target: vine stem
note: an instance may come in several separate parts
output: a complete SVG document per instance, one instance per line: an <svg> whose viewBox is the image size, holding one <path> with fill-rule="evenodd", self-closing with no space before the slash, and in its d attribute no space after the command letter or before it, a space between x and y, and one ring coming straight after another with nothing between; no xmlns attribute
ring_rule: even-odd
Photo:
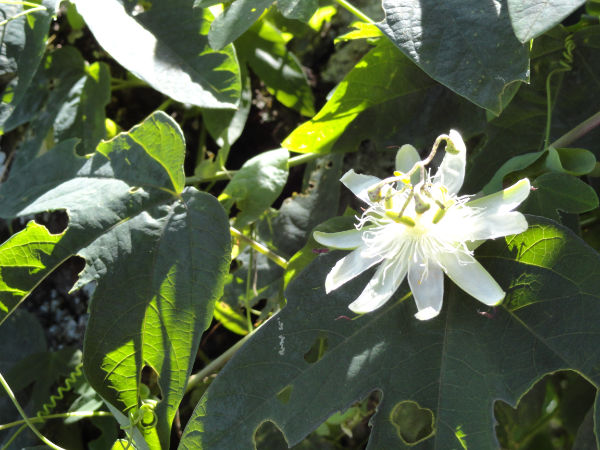
<svg viewBox="0 0 600 450"><path fill-rule="evenodd" d="M45 11L47 7L40 6L38 5L37 7L30 9L25 10L11 17L0 22L0 26L4 26L9 23L9 22L18 18L25 15L40 11Z"/></svg>
<svg viewBox="0 0 600 450"><path fill-rule="evenodd" d="M224 170L222 171L217 171L214 175L205 177L199 176L190 176L185 179L186 184L191 184L223 180L227 180L231 179L234 174L237 173L237 170ZM317 153L308 153L293 157L288 160L288 167L294 167L302 164L307 163L318 158L325 155Z"/></svg>
<svg viewBox="0 0 600 450"><path fill-rule="evenodd" d="M15 5L30 6L28 7L36 8L40 7L40 5L36 3L26 1L12 0L0 0L0 4Z"/></svg>
<svg viewBox="0 0 600 450"><path fill-rule="evenodd" d="M374 21L371 19L361 11L355 7L345 0L335 0L338 4L363 21L374 25Z"/></svg>
<svg viewBox="0 0 600 450"><path fill-rule="evenodd" d="M1 373L0 374L0 383L13 403L15 407L23 419L24 422L38 438L48 446L55 450L66 450L58 446L49 440L39 432L32 422L27 416L25 412L14 395L10 387Z"/></svg>
<svg viewBox="0 0 600 450"><path fill-rule="evenodd" d="M251 246L255 250L264 255L270 259L282 268L286 269L288 265L288 261L282 257L276 254L263 244L245 235L235 228L230 226L230 231L231 235L245 242Z"/></svg>
<svg viewBox="0 0 600 450"><path fill-rule="evenodd" d="M222 368L237 351L242 346L248 341L260 327L249 333L218 357L211 362L206 366L188 379L188 383L186 387L186 394L195 387L202 382L203 379Z"/></svg>
<svg viewBox="0 0 600 450"><path fill-rule="evenodd" d="M75 411L73 412L52 414L40 417L28 417L29 422L33 423L38 422L43 422L47 420L54 419L73 417L87 418L92 417L112 417L112 413L105 411ZM26 420L19 420L4 424L0 424L0 431L8 429L19 425L26 424Z"/></svg>
<svg viewBox="0 0 600 450"><path fill-rule="evenodd" d="M564 147L569 145L573 142L582 137L600 125L600 111L599 111L566 133L555 141L550 144L551 147L558 148Z"/></svg>

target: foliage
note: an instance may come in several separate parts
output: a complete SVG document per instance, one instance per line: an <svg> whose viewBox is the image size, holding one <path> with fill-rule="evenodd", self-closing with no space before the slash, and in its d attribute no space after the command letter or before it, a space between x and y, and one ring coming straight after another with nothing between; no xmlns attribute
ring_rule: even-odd
<svg viewBox="0 0 600 450"><path fill-rule="evenodd" d="M276 0L222 2L211 0L0 1L0 133L1 137L0 244L0 383L0 440L4 448L28 448L43 442L53 448L225 449L344 448L586 449L600 446L600 415L595 414L600 362L597 326L600 316L599 136L600 10L597 0L417 1ZM395 167L396 147L411 143L431 171L456 149L450 139L428 158L433 141L452 130L467 142L465 182L460 194L487 196L528 177L533 190L518 209L528 217L526 232L474 244L474 255L507 294L500 305L487 307L447 281L440 316L419 322L408 282L402 283L389 302L371 313L356 315L347 308L374 275L374 268L328 293L325 278L344 252L323 247L312 234L351 231L367 205L351 198L339 180L349 169L406 184L411 205L421 205L418 163L410 170ZM53 345L48 338L61 325L45 323L39 299L56 294L50 283L61 273L67 273L67 306L90 295L84 337L75 345ZM369 202L394 202L371 178L367 179ZM453 205L437 203L443 215Z"/></svg>

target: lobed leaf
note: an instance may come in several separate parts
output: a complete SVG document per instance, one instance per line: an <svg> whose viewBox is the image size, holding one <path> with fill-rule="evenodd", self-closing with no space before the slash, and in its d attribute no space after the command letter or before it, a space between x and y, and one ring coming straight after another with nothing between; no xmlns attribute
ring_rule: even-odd
<svg viewBox="0 0 600 450"><path fill-rule="evenodd" d="M432 80L421 75L421 71L398 52L396 48L386 40L381 40L349 73L336 88L332 96L316 116L293 131L281 144L291 151L305 153L327 153L331 151L339 137L353 120L365 110L427 88L434 84Z"/></svg>
<svg viewBox="0 0 600 450"><path fill-rule="evenodd" d="M565 369L577 370L597 387L599 382L600 356L596 323L600 316L599 279L593 275L600 269L600 256L570 231L550 221L529 216L530 227L524 234L484 244L477 255L508 293L503 304L485 315L479 313L481 305L449 282L442 315L430 321L420 322L413 317L416 307L411 299L393 302L375 312L349 320L343 319L350 301L358 296L368 278L364 275L326 296L324 289L324 278L339 256L339 252L320 256L289 285L287 292L288 305L260 329L239 351L211 385L199 403L184 432L180 448L253 448L254 431L265 419L274 422L283 432L289 445L295 445L335 411L341 411L373 390L382 390L383 397L371 422L372 430L367 448L498 448L494 428L493 404L499 398L513 405L532 383L547 373ZM417 428L424 432L418 435L402 417L407 408L419 410L432 421L430 431L422 420ZM319 360L307 360L306 355L318 339L326 339L325 352ZM405 284L395 298L408 292ZM262 383L266 373L270 383Z"/></svg>
<svg viewBox="0 0 600 450"><path fill-rule="evenodd" d="M97 152L85 159L74 154L75 140L66 141L13 173L11 179L0 186L0 217L13 217L51 210L65 209L69 217L69 226L61 235L51 235L45 228L33 223L1 246L0 297L4 306L0 319L4 320L44 276L70 255L81 255L87 263L73 289L92 281L97 282L84 344L84 370L91 385L108 403L119 418L124 419L123 413L136 412L141 405L142 368L156 372L160 391L152 393L159 401L155 409L157 424L148 434L137 436L139 446L145 438L147 448L164 448L168 445L171 425L191 370L201 333L211 320L214 302L221 294L231 251L227 217L214 197L191 188L184 189L183 163L185 147L181 130L169 116L159 111L130 131L98 146Z"/></svg>

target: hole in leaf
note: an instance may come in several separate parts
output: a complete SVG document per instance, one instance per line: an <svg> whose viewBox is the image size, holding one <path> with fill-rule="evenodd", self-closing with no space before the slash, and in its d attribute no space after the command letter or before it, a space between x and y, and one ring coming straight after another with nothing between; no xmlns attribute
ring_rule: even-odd
<svg viewBox="0 0 600 450"><path fill-rule="evenodd" d="M369 422L382 398L382 394L380 390L375 390L359 401L353 404L344 411L339 411L333 414L324 422L318 427L315 434L326 439L330 442L334 440L339 444L339 448L350 448L354 449L363 448L369 436L370 432Z"/></svg>
<svg viewBox="0 0 600 450"><path fill-rule="evenodd" d="M67 227L69 222L69 218L67 213L63 210L57 210L59 211L46 212L35 215L35 222L46 227L50 233L55 234L59 234L63 232Z"/></svg>
<svg viewBox="0 0 600 450"><path fill-rule="evenodd" d="M277 399L278 399L281 403L286 404L288 403L290 398L293 391L293 387L292 385L288 385L285 387L276 394Z"/></svg>
<svg viewBox="0 0 600 450"><path fill-rule="evenodd" d="M414 445L428 438L433 434L434 418L433 412L429 409L423 408L417 403L413 401L402 401L394 406L390 415L390 419L396 430L400 438L408 445Z"/></svg>
<svg viewBox="0 0 600 450"><path fill-rule="evenodd" d="M319 361L324 355L328 348L328 340L326 335L321 332L316 339L308 351L304 355L305 361L311 364Z"/></svg>
<svg viewBox="0 0 600 450"><path fill-rule="evenodd" d="M593 405L596 393L596 389L585 379L574 371L561 371L546 376L534 384L521 397L514 408L509 403L499 400L494 403L494 414L497 421L496 430L496 435L502 448L506 450L548 448L558 448L553 445L559 438L561 442L572 443L575 439L586 414Z"/></svg>
<svg viewBox="0 0 600 450"><path fill-rule="evenodd" d="M256 449L260 450L287 449L289 446L281 430L271 421L264 421L257 429L254 436L254 440Z"/></svg>
<svg viewBox="0 0 600 450"><path fill-rule="evenodd" d="M141 376L140 397L142 400L147 399L152 399L152 398L160 400L162 399L161 389L158 383L158 374L150 365L145 365L142 370Z"/></svg>

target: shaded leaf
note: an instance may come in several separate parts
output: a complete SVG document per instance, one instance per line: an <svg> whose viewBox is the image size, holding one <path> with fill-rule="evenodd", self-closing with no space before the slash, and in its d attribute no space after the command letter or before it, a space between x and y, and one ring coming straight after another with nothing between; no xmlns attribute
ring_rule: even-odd
<svg viewBox="0 0 600 450"><path fill-rule="evenodd" d="M222 147L231 146L241 135L246 123L250 110L252 98L251 81L246 70L242 70L242 88L239 107L234 111L228 110L204 109L202 117L205 125L208 131L218 145ZM224 166L227 158L223 158L219 154L219 158Z"/></svg>
<svg viewBox="0 0 600 450"><path fill-rule="evenodd" d="M557 210L569 213L581 213L589 211L598 207L598 197L593 188L576 177L566 174L554 172L550 172L541 176L534 181L533 185L536 190L530 194L522 207L524 211L532 214L541 215L557 220L561 220Z"/></svg>
<svg viewBox="0 0 600 450"><path fill-rule="evenodd" d="M128 70L161 92L177 101L207 108L217 108L234 109L239 101L241 88L239 68L233 47L229 46L220 51L212 51L208 44L208 27L214 18L208 9L193 8L191 2L186 0L155 0L147 11L134 15L131 3L124 0L108 0L101 2L93 0L77 0L77 8L95 37L108 53Z"/></svg>
<svg viewBox="0 0 600 450"><path fill-rule="evenodd" d="M514 81L528 81L529 64L527 47L519 42L513 34L507 9L501 2L481 2L477 0L460 0L449 3L440 3L436 0L383 0L382 4L386 17L379 25L383 32L410 58L432 78L478 105L496 114L500 113L504 105L503 96L508 94L509 85Z"/></svg>
<svg viewBox="0 0 600 450"><path fill-rule="evenodd" d="M50 24L59 0L44 0L40 3L47 9L34 12L22 17L12 20L2 27L2 38L0 50L0 87L7 87L2 94L2 103L0 107L0 125L4 122L24 97L32 81L34 75L42 59L46 44ZM2 20L13 17L22 12L24 7L18 4L0 4L0 10L2 14Z"/></svg>
<svg viewBox="0 0 600 450"><path fill-rule="evenodd" d="M31 123L26 131L23 142L18 149L12 171L22 166L60 141L77 136L81 141L80 153L91 153L105 133L105 116L104 109L110 98L110 72L107 64L99 62L88 65L74 47L66 46L46 55L27 92L3 125L6 132L26 123Z"/></svg>
<svg viewBox="0 0 600 450"><path fill-rule="evenodd" d="M277 6L280 12L287 18L300 20L304 22L308 22L316 11L319 5L318 0L277 0Z"/></svg>
<svg viewBox="0 0 600 450"><path fill-rule="evenodd" d="M524 43L542 34L559 23L580 6L584 4L586 0L507 0L508 9L513 30L519 40Z"/></svg>
<svg viewBox="0 0 600 450"><path fill-rule="evenodd" d="M315 115L314 106L314 99L307 79L298 60L286 47L286 41L280 31L267 21L261 21L252 27L235 42L240 58L246 61L252 70L266 86L268 91L273 95L284 105L296 110L305 116L311 116Z"/></svg>
<svg viewBox="0 0 600 450"><path fill-rule="evenodd" d="M259 224L259 231L269 239L276 251L286 257L291 256L306 244L312 230L319 224L337 214L340 192L340 186L339 179L341 175L343 155L337 154L323 156L308 164L305 169L301 191L284 200L277 214L270 220Z"/></svg>
<svg viewBox="0 0 600 450"><path fill-rule="evenodd" d="M533 41L531 84L521 86L518 93L502 114L489 122L484 131L486 138L481 146L472 157L472 163L463 187L466 192L476 192L490 181L500 166L516 155L543 151L546 119L546 78L551 71L558 67L562 67L561 63L567 31L561 28L556 28ZM600 94L600 87L595 80L600 69L599 47L593 43L600 38L600 26L594 25L573 33L573 40L576 44L571 71L553 75L551 86L552 101L554 102L550 132L550 144L598 111L597 106L588 100L592 97ZM584 148L598 155L600 151L599 140L600 130L596 129L569 145ZM564 168L569 164L565 161Z"/></svg>
<svg viewBox="0 0 600 450"><path fill-rule="evenodd" d="M596 324L600 318L599 279L594 275L600 268L600 257L570 231L550 221L529 216L529 230L520 235L488 243L479 248L478 256L508 293L504 303L487 316L478 313L480 304L449 283L442 313L438 318L425 322L413 319L416 308L412 299L392 302L374 313L343 321L349 302L358 296L368 278L368 273L326 296L324 290L324 277L341 254L337 252L319 257L288 287L286 307L255 334L239 351L211 385L199 403L183 435L180 448L252 448L255 429L267 418L281 428L290 446L300 441L334 411L344 410L349 404L375 389L383 390L383 398L371 423L373 427L368 448L409 448L399 434L401 425L392 414L397 405L409 401L433 413L434 434L418 444L415 448L497 448L492 409L495 400L501 399L512 405L531 384L546 373L570 368L578 371L598 387L600 361ZM302 357L323 336L328 340L327 350L321 359L311 364ZM291 391L287 402L282 402L277 395L284 387ZM408 291L405 284L396 295L397 300ZM265 373L269 373L269 384L259 383ZM242 369L245 375L242 380L238 375Z"/></svg>
<svg viewBox="0 0 600 450"><path fill-rule="evenodd" d="M221 49L232 42L244 33L263 13L275 0L236 0L219 16L212 23L208 37L210 45L213 49Z"/></svg>
<svg viewBox="0 0 600 450"><path fill-rule="evenodd" d="M236 226L242 228L246 225L257 220L260 216L279 196L287 180L288 174L288 166L289 152L283 148L262 153L248 160L233 177L224 190L220 198L229 201L234 201L241 212L236 217Z"/></svg>

